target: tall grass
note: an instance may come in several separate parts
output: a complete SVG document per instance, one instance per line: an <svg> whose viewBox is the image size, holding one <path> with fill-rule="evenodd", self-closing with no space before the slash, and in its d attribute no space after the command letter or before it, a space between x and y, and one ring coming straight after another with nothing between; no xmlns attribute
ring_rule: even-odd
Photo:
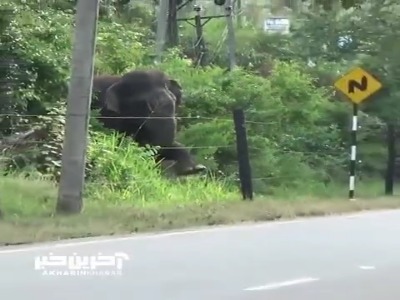
<svg viewBox="0 0 400 300"><path fill-rule="evenodd" d="M112 135L97 133L91 139L88 153L89 159L93 159L94 164L87 187L90 198L117 204L122 203L140 207L192 203L197 203L213 201L224 201L237 198L237 191L226 182L198 176L186 177L179 179L170 179L163 175L159 165L156 165L153 159L154 149L148 149L140 148L130 140L122 139L116 134Z"/></svg>
<svg viewBox="0 0 400 300"><path fill-rule="evenodd" d="M89 170L85 188L85 210L96 211L105 213L109 210L126 207L160 209L183 207L190 205L224 202L234 202L240 199L239 188L228 182L207 177L196 176L177 179L169 179L163 174L152 158L152 149L142 149L130 140L120 141L118 135L113 135L102 133L95 133L91 137L88 149L88 161L93 163ZM27 170L23 172L15 172L6 176L0 175L0 209L7 218L27 220L31 217L39 217L48 216L53 213L57 194L57 185L46 177L32 171ZM270 186L268 196L256 195L261 198L285 205L305 199L319 201L338 201L347 199L347 185L337 183L325 184L319 181L298 184L296 189L282 187L274 189ZM383 181L372 180L357 182L356 195L361 198L378 198L383 195Z"/></svg>

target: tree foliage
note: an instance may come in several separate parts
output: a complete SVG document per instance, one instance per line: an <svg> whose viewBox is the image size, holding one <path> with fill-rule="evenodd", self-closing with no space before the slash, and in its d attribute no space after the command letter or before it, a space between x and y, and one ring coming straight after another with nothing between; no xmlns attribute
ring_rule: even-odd
<svg viewBox="0 0 400 300"><path fill-rule="evenodd" d="M181 46L167 52L162 63L156 66L153 62L154 32L154 13L152 5L102 1L97 41L95 73L119 74L137 68L159 68L180 82L184 88L185 105L179 109L179 140L194 148L197 159L212 169L222 170L229 178L236 178L237 162L231 110L238 107L245 109L246 113L251 158L257 191L264 192L271 186L299 187L307 181L328 181L346 179L349 104L341 95L333 91L333 82L339 75L355 65L364 67L382 81L385 89L364 105L362 119L366 125L360 137L367 147L362 150L363 170L370 175L380 174L382 167L381 157L376 158L384 147L381 140L382 127L385 122L397 122L398 118L396 113L400 72L397 54L400 27L398 15L400 11L399 4L383 1L346 2L342 10L310 10L293 14L293 27L290 35L269 35L250 23L237 29L237 53L239 68L231 73L226 73L227 56L224 44L226 33L223 21L212 21L206 25L204 35L211 54L211 65L204 68L195 68L185 54L193 53L193 32L187 27L182 28ZM0 126L1 134L7 136L45 123L50 134L41 143L37 143L32 154L24 153L25 159L24 167L30 166L43 173L58 175L62 139L63 117L70 70L71 44L75 1L58 0L37 2L13 1L1 4L1 8L9 13L0 15L0 50L2 91ZM87 169L98 178L108 178L89 164ZM6 151L11 162L21 155L21 151ZM119 165L110 163L114 157L102 156L102 165ZM92 132L105 131L92 120ZM101 153L101 149L90 148L92 153ZM22 167L15 163L9 163L9 167Z"/></svg>

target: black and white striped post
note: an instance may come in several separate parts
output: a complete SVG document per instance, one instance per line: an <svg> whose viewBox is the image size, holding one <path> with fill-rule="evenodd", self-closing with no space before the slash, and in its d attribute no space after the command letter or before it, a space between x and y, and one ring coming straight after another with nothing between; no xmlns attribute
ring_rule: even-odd
<svg viewBox="0 0 400 300"><path fill-rule="evenodd" d="M350 166L349 187L349 198L350 200L354 200L355 194L355 174L356 168L357 146L357 140L358 118L358 104L353 103L353 109L352 124L351 137L350 158Z"/></svg>
<svg viewBox="0 0 400 300"><path fill-rule="evenodd" d="M355 182L357 150L357 141L358 119L359 104L382 88L382 84L370 74L361 68L357 67L352 70L340 78L335 83L335 87L348 97L353 104L353 108L352 125L350 146L349 187L349 199L354 202L355 199Z"/></svg>

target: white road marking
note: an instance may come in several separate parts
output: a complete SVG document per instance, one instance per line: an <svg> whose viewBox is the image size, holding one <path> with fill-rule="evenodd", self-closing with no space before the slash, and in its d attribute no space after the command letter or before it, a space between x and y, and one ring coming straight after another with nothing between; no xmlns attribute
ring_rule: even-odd
<svg viewBox="0 0 400 300"><path fill-rule="evenodd" d="M359 266L360 269L365 270L374 270L377 268L374 266Z"/></svg>
<svg viewBox="0 0 400 300"><path fill-rule="evenodd" d="M292 286L302 284L318 281L321 279L309 277L304 277L306 278L300 278L288 281L286 281L271 283L264 285L260 286L250 287L243 290L247 291L254 291L269 290Z"/></svg>
<svg viewBox="0 0 400 300"><path fill-rule="evenodd" d="M308 218L300 218L293 220L274 221L258 223L249 222L235 225L222 225L189 230L175 231L160 233L139 234L123 236L113 237L108 236L104 237L73 239L73 242L69 242L69 240L65 240L58 243L57 242L39 243L34 246L26 246L22 245L12 249L0 250L0 254L10 254L14 253L36 251L57 248L71 247L95 244L104 243L111 243L123 241L155 239L186 235L233 230L244 230L260 228L274 228L283 225L287 225L299 223L304 223L309 221L336 219L348 219L359 218L378 215L385 213L398 213L399 209L384 209L386 210L364 211L346 214L323 216Z"/></svg>
<svg viewBox="0 0 400 300"><path fill-rule="evenodd" d="M249 225L245 224L241 226L216 226L211 228L207 228L195 230L174 231L161 233L137 234L133 235L114 237L104 237L90 238L90 240L85 240L75 239L74 243L67 240L61 243L57 243L51 242L43 244L39 244L36 246L21 246L21 248L17 248L5 250L0 250L0 254L5 254L41 250L53 248L62 248L95 244L135 240L140 240L155 239L185 235L214 232L226 230L251 229L273 227L286 224L300 223L305 221L299 220L291 220L287 221L279 221L266 223L254 224Z"/></svg>

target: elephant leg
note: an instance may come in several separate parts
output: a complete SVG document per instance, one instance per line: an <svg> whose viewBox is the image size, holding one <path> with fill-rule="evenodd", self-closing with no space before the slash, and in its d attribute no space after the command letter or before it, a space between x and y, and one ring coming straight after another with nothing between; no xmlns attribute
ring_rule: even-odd
<svg viewBox="0 0 400 300"><path fill-rule="evenodd" d="M175 179L177 176L178 175L175 169L176 162L175 161L167 160L163 160L159 162L159 166L163 175L171 179Z"/></svg>
<svg viewBox="0 0 400 300"><path fill-rule="evenodd" d="M174 170L176 174L181 176L197 174L202 172L206 170L205 165L197 164L192 157L187 149L181 144L175 141L174 141L170 147L165 147L160 149L159 154L159 159L162 158L162 159L175 161Z"/></svg>
<svg viewBox="0 0 400 300"><path fill-rule="evenodd" d="M147 119L144 127L146 139L150 145L159 146L161 147L158 153L157 161L162 159L175 161L174 169L177 175L188 175L200 173L206 169L205 166L197 164L189 153L189 151L181 144L175 141L176 127L177 126L175 116L175 104L170 101L165 103L152 112L152 118Z"/></svg>
<svg viewBox="0 0 400 300"><path fill-rule="evenodd" d="M167 119L152 119L147 121L145 131L145 135L147 138L147 143L154 146L161 146L155 161L165 160L174 161L175 163L173 168L176 175L181 176L196 174L204 171L206 167L195 162L188 149L178 142L174 141L176 126L176 120L171 118Z"/></svg>

